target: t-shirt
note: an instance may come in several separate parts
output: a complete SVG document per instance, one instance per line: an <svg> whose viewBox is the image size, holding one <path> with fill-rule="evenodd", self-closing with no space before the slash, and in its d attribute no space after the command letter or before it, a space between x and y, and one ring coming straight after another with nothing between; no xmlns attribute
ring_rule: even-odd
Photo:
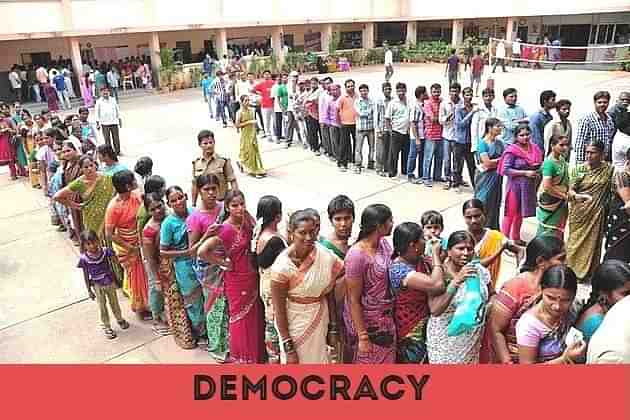
<svg viewBox="0 0 630 420"><path fill-rule="evenodd" d="M393 64L393 54L391 50L387 50L385 53L384 58L384 65L387 66L392 66Z"/></svg>
<svg viewBox="0 0 630 420"><path fill-rule="evenodd" d="M403 102L398 99L393 99L388 105L385 114L385 119L390 119L392 131L395 131L401 134L409 134L410 114L409 109L407 102Z"/></svg>
<svg viewBox="0 0 630 420"><path fill-rule="evenodd" d="M101 286L107 286L113 283L114 274L113 273L108 259L114 256L114 252L109 248L103 248L101 253L99 256L93 257L85 253L80 255L77 267L86 270L90 281L95 284Z"/></svg>
<svg viewBox="0 0 630 420"><path fill-rule="evenodd" d="M271 80L265 80L257 84L254 89L261 97L261 108L272 108L274 103L274 102L271 96L271 89L274 84L274 81L270 79Z"/></svg>
<svg viewBox="0 0 630 420"><path fill-rule="evenodd" d="M457 55L451 55L447 60L448 72L451 73L455 73L458 71L459 59Z"/></svg>
<svg viewBox="0 0 630 420"><path fill-rule="evenodd" d="M484 60L480 57L482 56L476 56L472 59L471 64L472 70L472 74L476 76L480 75L484 66Z"/></svg>

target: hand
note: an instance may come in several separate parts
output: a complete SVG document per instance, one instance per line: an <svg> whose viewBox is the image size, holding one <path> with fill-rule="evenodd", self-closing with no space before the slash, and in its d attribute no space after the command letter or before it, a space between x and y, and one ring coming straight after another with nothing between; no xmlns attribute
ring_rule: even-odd
<svg viewBox="0 0 630 420"><path fill-rule="evenodd" d="M586 343L582 340L573 344L565 350L563 356L573 362L580 357L584 355L587 348Z"/></svg>
<svg viewBox="0 0 630 420"><path fill-rule="evenodd" d="M123 126L122 121L123 120L119 119L119 128L122 128Z"/></svg>
<svg viewBox="0 0 630 420"><path fill-rule="evenodd" d="M529 171L525 171L525 176L529 178L533 178L537 177L537 172L532 170L527 170Z"/></svg>
<svg viewBox="0 0 630 420"><path fill-rule="evenodd" d="M371 344L368 338L364 339L359 339L358 346L358 354L361 355L365 355L369 353Z"/></svg>
<svg viewBox="0 0 630 420"><path fill-rule="evenodd" d="M334 332L328 331L327 336L327 344L332 347L336 347L339 342L339 334L338 332Z"/></svg>
<svg viewBox="0 0 630 420"><path fill-rule="evenodd" d="M216 236L218 233L219 229L221 225L219 224L213 224L209 226L206 232L207 236L210 237Z"/></svg>
<svg viewBox="0 0 630 420"><path fill-rule="evenodd" d="M81 204L83 203L79 203L73 200L69 200L67 204L69 204L66 206L74 210L82 210L83 205Z"/></svg>
<svg viewBox="0 0 630 420"><path fill-rule="evenodd" d="M453 280L453 284L456 286L460 286L464 282L467 277L471 277L476 275L477 273L477 268L471 265L466 265L454 276Z"/></svg>
<svg viewBox="0 0 630 420"><path fill-rule="evenodd" d="M287 364L299 364L299 359L297 354L298 353L294 351L292 352L287 354L286 356L287 360Z"/></svg>
<svg viewBox="0 0 630 420"><path fill-rule="evenodd" d="M88 292L89 297L91 300L95 300L95 296L96 298L94 291L90 289Z"/></svg>
<svg viewBox="0 0 630 420"><path fill-rule="evenodd" d="M432 238L431 240L430 238L432 255L434 260L438 259L439 260L441 248L442 246L441 241L437 238Z"/></svg>

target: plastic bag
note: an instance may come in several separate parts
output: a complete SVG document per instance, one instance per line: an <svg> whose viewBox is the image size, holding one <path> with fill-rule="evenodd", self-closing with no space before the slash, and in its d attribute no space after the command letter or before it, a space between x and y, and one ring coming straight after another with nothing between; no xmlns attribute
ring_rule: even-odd
<svg viewBox="0 0 630 420"><path fill-rule="evenodd" d="M448 336L457 336L475 329L483 322L485 307L485 303L482 291L481 279L478 274L466 279L464 285L464 294L457 303L457 307L451 321L448 326L447 331ZM476 267L480 267L479 260L475 259L470 263Z"/></svg>

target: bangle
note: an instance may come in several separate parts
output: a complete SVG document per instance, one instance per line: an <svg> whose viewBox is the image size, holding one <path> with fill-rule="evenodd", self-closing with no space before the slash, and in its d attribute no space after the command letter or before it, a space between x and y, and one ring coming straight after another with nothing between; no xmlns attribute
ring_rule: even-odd
<svg viewBox="0 0 630 420"><path fill-rule="evenodd" d="M437 264L433 266L433 269L437 268L441 268L440 269L444 270L444 266L441 264Z"/></svg>
<svg viewBox="0 0 630 420"><path fill-rule="evenodd" d="M359 333L358 332L358 337L360 341L362 339L369 340L369 333L368 335L367 331L363 331Z"/></svg>
<svg viewBox="0 0 630 420"><path fill-rule="evenodd" d="M282 340L282 344L286 353L290 353L295 352L295 347L293 342L291 338L287 338Z"/></svg>
<svg viewBox="0 0 630 420"><path fill-rule="evenodd" d="M451 283L447 286L446 293L453 294L455 294L457 291L459 287L454 285Z"/></svg>

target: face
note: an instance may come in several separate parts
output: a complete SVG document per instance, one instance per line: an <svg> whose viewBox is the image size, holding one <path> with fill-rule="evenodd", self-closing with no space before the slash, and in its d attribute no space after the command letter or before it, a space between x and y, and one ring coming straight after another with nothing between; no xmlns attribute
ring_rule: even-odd
<svg viewBox="0 0 630 420"><path fill-rule="evenodd" d="M574 298L574 294L568 290L556 288L547 288L542 291L542 305L544 310L555 318L560 318L566 315L570 308Z"/></svg>
<svg viewBox="0 0 630 420"><path fill-rule="evenodd" d="M468 208L464 213L464 219L466 224L471 232L480 232L483 228L485 226L486 218L484 214L481 209L475 208Z"/></svg>
<svg viewBox="0 0 630 420"><path fill-rule="evenodd" d="M597 112L601 114L605 113L608 108L609 104L609 99L605 98L600 98L595 101L595 108Z"/></svg>
<svg viewBox="0 0 630 420"><path fill-rule="evenodd" d="M103 90L102 91L102 95L106 100L109 96L109 90L105 89Z"/></svg>
<svg viewBox="0 0 630 420"><path fill-rule="evenodd" d="M460 266L463 266L470 262L473 256L474 252L474 244L471 242L466 240L459 243L455 245L451 248L448 251L449 258L456 264Z"/></svg>
<svg viewBox="0 0 630 420"><path fill-rule="evenodd" d="M354 219L352 215L352 212L348 210L345 210L334 213L331 221L335 231L335 234L340 238L344 239L348 239L351 235L352 231L352 227Z"/></svg>
<svg viewBox="0 0 630 420"><path fill-rule="evenodd" d="M83 122L87 121L89 115L89 111L83 111L79 113L80 120Z"/></svg>
<svg viewBox="0 0 630 420"><path fill-rule="evenodd" d="M472 101L473 97L473 92L469 90L465 90L463 94L463 98L465 102L469 103Z"/></svg>
<svg viewBox="0 0 630 420"><path fill-rule="evenodd" d="M516 104L517 100L517 95L516 93L512 93L504 97L504 99L506 104L508 105L512 105Z"/></svg>
<svg viewBox="0 0 630 420"><path fill-rule="evenodd" d="M400 100L404 100L406 96L406 88L396 88L396 93L398 97Z"/></svg>
<svg viewBox="0 0 630 420"><path fill-rule="evenodd" d="M452 101L454 101L458 99L459 95L459 90L457 89L451 88L453 89L449 89L449 96Z"/></svg>
<svg viewBox="0 0 630 420"><path fill-rule="evenodd" d="M263 78L266 80L270 80L271 78L271 74L269 72L265 72L264 74L263 72Z"/></svg>
<svg viewBox="0 0 630 420"><path fill-rule="evenodd" d="M86 241L84 244L86 251L90 254L97 254L101 248L101 247L98 241Z"/></svg>
<svg viewBox="0 0 630 420"><path fill-rule="evenodd" d="M313 249L317 238L318 234L317 228L313 220L306 220L299 223L297 227L291 232L293 241L292 243L297 249L309 251Z"/></svg>
<svg viewBox="0 0 630 420"><path fill-rule="evenodd" d="M554 96L550 98L545 102L544 103L545 108L550 109L554 107L555 107L556 97Z"/></svg>
<svg viewBox="0 0 630 420"><path fill-rule="evenodd" d="M240 79L241 81L245 81L246 79L246 74L244 73L240 73Z"/></svg>
<svg viewBox="0 0 630 420"><path fill-rule="evenodd" d="M557 112L562 119L566 119L569 117L570 113L570 105L563 105L563 106L559 108Z"/></svg>
<svg viewBox="0 0 630 420"><path fill-rule="evenodd" d="M377 229L381 236L387 236L391 235L393 229L394 223L393 219L391 216L384 224L380 225L379 225Z"/></svg>
<svg viewBox="0 0 630 420"><path fill-rule="evenodd" d="M569 140L565 138L563 138L557 142L555 146L553 146L553 151L558 154L561 154L566 155L566 154L569 149Z"/></svg>
<svg viewBox="0 0 630 420"><path fill-rule="evenodd" d="M441 235L443 228L441 225L437 224L428 224L423 226L423 228L424 236L425 240L433 238L437 238Z"/></svg>
<svg viewBox="0 0 630 420"><path fill-rule="evenodd" d="M95 162L90 159L86 159L83 163L81 168L82 172L85 177L89 178L95 175L96 173L97 167Z"/></svg>
<svg viewBox="0 0 630 420"><path fill-rule="evenodd" d="M42 122L41 116L35 116L34 119L35 123L39 126L42 126L43 124L43 120Z"/></svg>
<svg viewBox="0 0 630 420"><path fill-rule="evenodd" d="M249 102L249 97L244 97L242 101L242 105L246 107L249 106L250 100Z"/></svg>
<svg viewBox="0 0 630 420"><path fill-rule="evenodd" d="M360 88L359 91L361 98L366 99L367 99L369 94L369 90L366 88Z"/></svg>
<svg viewBox="0 0 630 420"><path fill-rule="evenodd" d="M439 87L434 87L430 89L431 93L431 97L435 99L439 98L441 94L441 88Z"/></svg>
<svg viewBox="0 0 630 420"><path fill-rule="evenodd" d="M254 75L252 74L248 74L247 77L248 81L252 82L253 80L254 82Z"/></svg>
<svg viewBox="0 0 630 420"><path fill-rule="evenodd" d="M516 142L522 145L528 144L530 139L530 131L527 129L521 129L516 135Z"/></svg>
<svg viewBox="0 0 630 420"><path fill-rule="evenodd" d="M214 138L210 137L206 137L202 139L199 145L199 146L204 154L210 154L214 153L215 147L215 142Z"/></svg>
<svg viewBox="0 0 630 420"><path fill-rule="evenodd" d="M630 105L630 93L625 92L619 95L619 104L623 106L623 107L627 109Z"/></svg>
<svg viewBox="0 0 630 420"><path fill-rule="evenodd" d="M153 219L157 221L160 221L164 219L166 213L166 209L164 203L161 201L153 201L149 203L148 212Z"/></svg>
<svg viewBox="0 0 630 420"><path fill-rule="evenodd" d="M590 164L597 164L601 163L603 157L603 153L598 149L597 148L592 146L593 145L589 145L586 149L585 155L586 157L586 161Z"/></svg>
<svg viewBox="0 0 630 420"><path fill-rule="evenodd" d="M180 191L174 190L169 194L167 198L168 204L175 212L184 213L187 208L187 195Z"/></svg>
<svg viewBox="0 0 630 420"><path fill-rule="evenodd" d="M239 219L243 218L246 210L245 202L242 196L238 196L231 200L228 206L230 216Z"/></svg>
<svg viewBox="0 0 630 420"><path fill-rule="evenodd" d="M388 98L391 97L392 90L391 86L387 86L382 89L384 96Z"/></svg>
<svg viewBox="0 0 630 420"><path fill-rule="evenodd" d="M286 84L288 81L288 76L286 75L282 75L280 79L280 81L284 84Z"/></svg>
<svg viewBox="0 0 630 420"><path fill-rule="evenodd" d="M355 91L355 83L353 82L347 82L345 85L346 93L351 96L354 95Z"/></svg>
<svg viewBox="0 0 630 420"><path fill-rule="evenodd" d="M630 294L630 281L626 281L623 286L612 291L606 294L609 305L613 305Z"/></svg>
<svg viewBox="0 0 630 420"><path fill-rule="evenodd" d="M206 184L201 187L199 191L201 198L204 203L212 203L216 202L219 187L215 184Z"/></svg>
<svg viewBox="0 0 630 420"><path fill-rule="evenodd" d="M336 98L340 96L340 87L338 86L331 86L330 89L331 95Z"/></svg>
<svg viewBox="0 0 630 420"><path fill-rule="evenodd" d="M311 90L315 91L318 87L318 82L314 80L310 81L310 86Z"/></svg>
<svg viewBox="0 0 630 420"><path fill-rule="evenodd" d="M486 106L491 105L494 99L495 99L495 95L492 93L486 93L484 94L483 95L483 100L485 105L486 103Z"/></svg>
<svg viewBox="0 0 630 420"><path fill-rule="evenodd" d="M62 154L64 158L64 160L72 160L74 159L78 156L78 152L74 149L68 145L64 145L62 148Z"/></svg>
<svg viewBox="0 0 630 420"><path fill-rule="evenodd" d="M62 161L64 160L63 147L61 147L63 146L56 143L54 144L53 145L53 150L56 156L57 160Z"/></svg>
<svg viewBox="0 0 630 420"><path fill-rule="evenodd" d="M502 133L503 129L503 125L499 123L491 127L490 131L491 135L492 133L495 137L498 136Z"/></svg>

